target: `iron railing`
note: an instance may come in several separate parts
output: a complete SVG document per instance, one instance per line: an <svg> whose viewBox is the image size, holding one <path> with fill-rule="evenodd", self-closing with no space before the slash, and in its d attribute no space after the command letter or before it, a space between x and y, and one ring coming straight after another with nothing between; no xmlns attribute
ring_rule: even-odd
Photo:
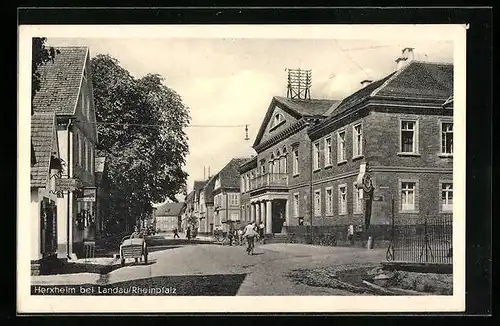
<svg viewBox="0 0 500 326"><path fill-rule="evenodd" d="M288 174L282 173L269 173L261 175L260 175L250 180L250 190L258 189L263 187L272 186L288 186Z"/></svg>
<svg viewBox="0 0 500 326"><path fill-rule="evenodd" d="M452 247L452 216L445 215L441 216L425 217L422 223L411 225L393 225L391 232L392 233L391 242L387 251L387 260L392 261L416 263L442 263L451 264L453 260Z"/></svg>

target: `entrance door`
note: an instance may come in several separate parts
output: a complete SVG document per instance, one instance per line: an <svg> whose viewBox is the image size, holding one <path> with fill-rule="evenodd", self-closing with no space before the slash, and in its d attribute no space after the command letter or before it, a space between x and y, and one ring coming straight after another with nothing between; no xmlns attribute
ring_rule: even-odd
<svg viewBox="0 0 500 326"><path fill-rule="evenodd" d="M285 220L285 205L286 201L284 200L275 200L273 201L272 218L272 232L275 233L281 233L282 231L283 224Z"/></svg>
<svg viewBox="0 0 500 326"><path fill-rule="evenodd" d="M57 248L57 207L54 201L49 200L48 198L44 198L41 202L40 219L40 232L41 230L40 246L41 252L43 256L47 256L52 254L56 252Z"/></svg>

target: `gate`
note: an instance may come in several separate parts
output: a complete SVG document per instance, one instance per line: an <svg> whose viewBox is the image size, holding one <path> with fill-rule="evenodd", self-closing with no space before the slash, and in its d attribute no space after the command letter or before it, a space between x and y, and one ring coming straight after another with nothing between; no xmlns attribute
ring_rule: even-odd
<svg viewBox="0 0 500 326"><path fill-rule="evenodd" d="M387 251L386 258L388 261L392 261L416 263L440 263L451 264L453 260L452 247L452 216L448 215L434 217L425 216L423 223L411 225L393 225L391 231L391 242Z"/></svg>

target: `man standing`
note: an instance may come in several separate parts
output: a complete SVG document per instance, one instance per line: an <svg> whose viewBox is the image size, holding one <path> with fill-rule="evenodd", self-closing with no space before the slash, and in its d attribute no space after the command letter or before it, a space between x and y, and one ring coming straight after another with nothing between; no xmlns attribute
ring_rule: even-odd
<svg viewBox="0 0 500 326"><path fill-rule="evenodd" d="M264 237L265 227L264 223L261 221L258 227L258 231L261 243L264 241Z"/></svg>
<svg viewBox="0 0 500 326"><path fill-rule="evenodd" d="M173 230L174 236L173 234L174 240L176 238L180 238L180 236L179 236L177 228L174 228Z"/></svg>

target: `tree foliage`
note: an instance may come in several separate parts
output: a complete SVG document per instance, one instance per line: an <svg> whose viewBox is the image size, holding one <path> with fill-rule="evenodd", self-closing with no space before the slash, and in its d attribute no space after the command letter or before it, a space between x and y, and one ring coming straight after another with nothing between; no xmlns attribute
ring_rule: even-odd
<svg viewBox="0 0 500 326"><path fill-rule="evenodd" d="M148 216L152 211L151 203L164 201L168 198L177 202L175 195L186 187L187 174L182 168L185 163L185 157L188 152L187 137L184 131L189 122L189 110L176 92L163 84L164 80L159 74L149 74L137 80L113 58L108 55L98 55L91 60L92 76L99 141L97 148L98 154L107 158L110 183L110 203L108 219L133 221Z"/></svg>

